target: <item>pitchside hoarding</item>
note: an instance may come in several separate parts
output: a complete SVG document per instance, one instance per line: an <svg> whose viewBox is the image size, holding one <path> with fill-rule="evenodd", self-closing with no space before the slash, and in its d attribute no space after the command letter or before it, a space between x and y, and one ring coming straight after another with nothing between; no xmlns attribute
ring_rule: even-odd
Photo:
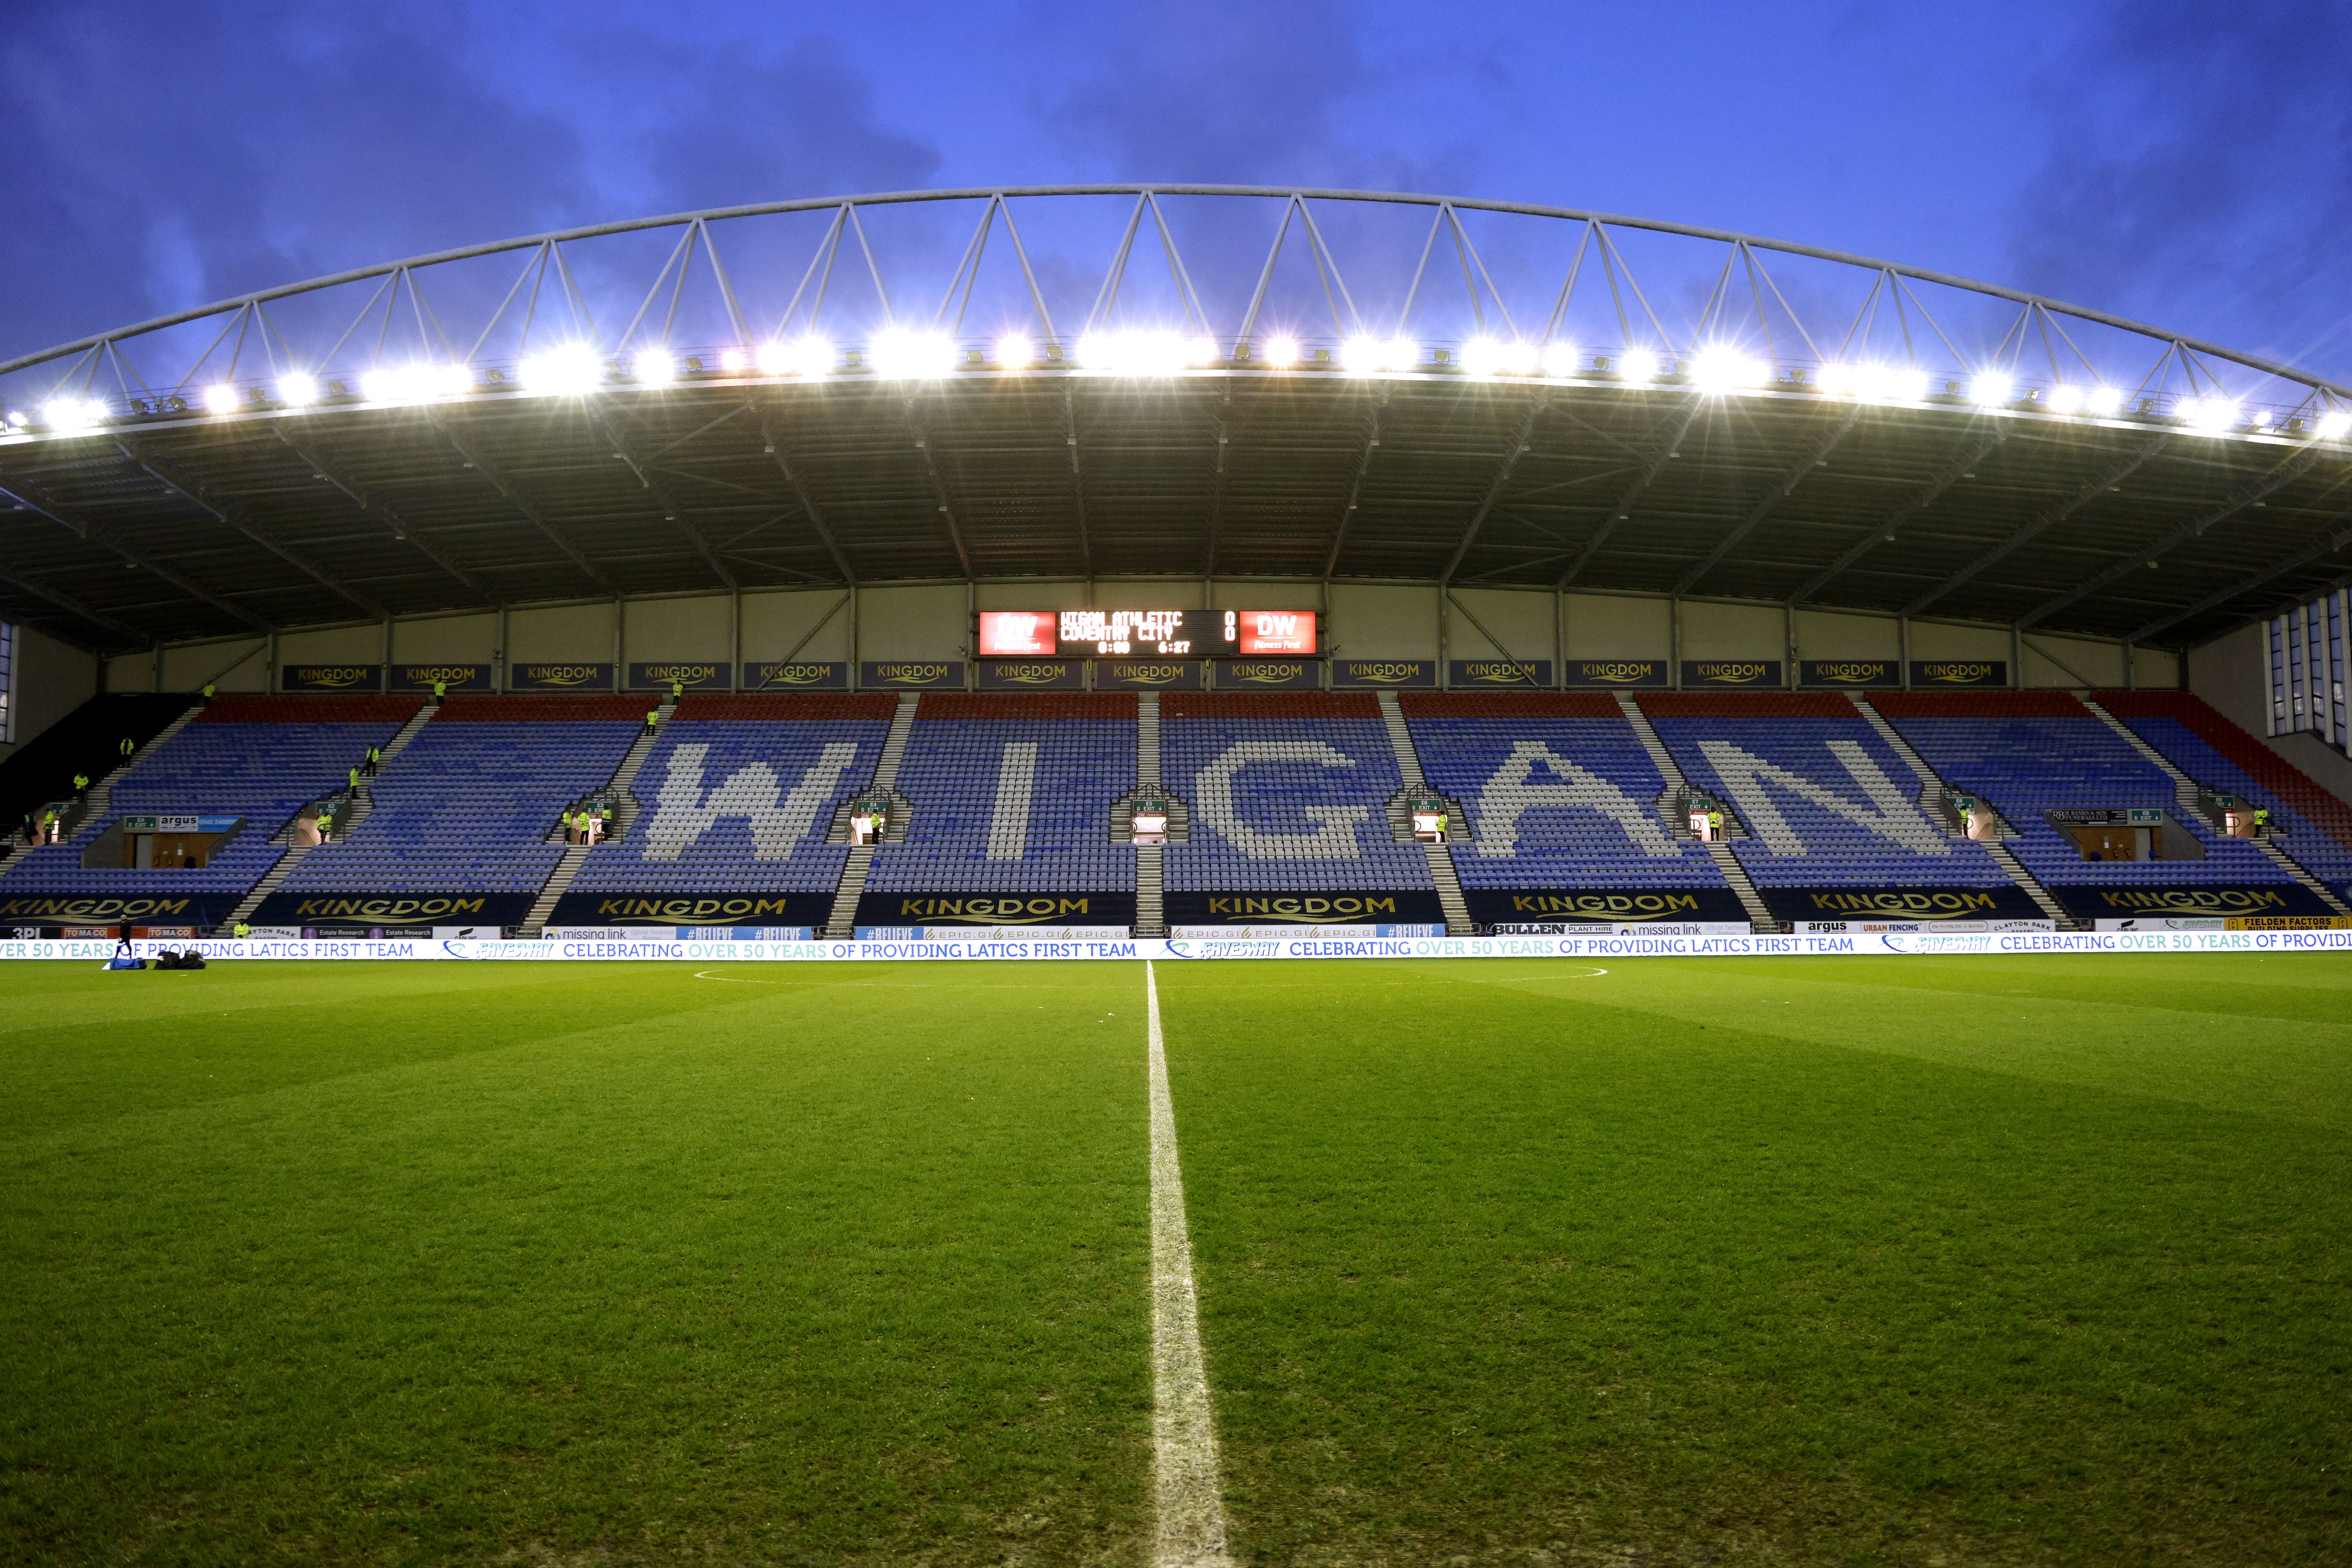
<svg viewBox="0 0 2352 1568"><path fill-rule="evenodd" d="M1217 690L1319 689L1322 685L1322 668L1319 661L1247 658L1226 658L1213 661Z"/></svg>
<svg viewBox="0 0 2352 1568"><path fill-rule="evenodd" d="M279 891L268 896L252 917L252 924L305 928L373 928L425 931L436 926L503 927L520 923L528 914L535 895L527 892L404 893L380 895Z"/></svg>
<svg viewBox="0 0 2352 1568"><path fill-rule="evenodd" d="M1435 660L1334 659L1331 664L1332 687L1337 689L1434 688L1437 684L1437 668Z"/></svg>
<svg viewBox="0 0 2352 1568"><path fill-rule="evenodd" d="M2335 913L2315 894L2299 885L2284 883L2254 886L2103 886L2047 884L2049 892L2072 914L2083 919L2104 920L2128 919L2331 916Z"/></svg>
<svg viewBox="0 0 2352 1568"><path fill-rule="evenodd" d="M1114 926L1132 928L1138 901L1134 893L982 893L867 892L859 897L855 923L861 927L950 927L1001 928L1043 926Z"/></svg>
<svg viewBox="0 0 2352 1568"><path fill-rule="evenodd" d="M1806 687L1898 688L1902 685L1900 665L1895 660L1801 660L1799 665L1799 685Z"/></svg>
<svg viewBox="0 0 2352 1568"><path fill-rule="evenodd" d="M1684 689L1746 688L1752 689L1777 689L1782 686L1782 662L1776 660L1683 660L1681 667Z"/></svg>
<svg viewBox="0 0 2352 1568"><path fill-rule="evenodd" d="M864 661L858 667L858 687L864 690L941 689L961 690L965 686L964 665L959 660L921 661L903 660L899 661Z"/></svg>
<svg viewBox="0 0 2352 1568"><path fill-rule="evenodd" d="M584 691L611 692L614 689L615 665L610 662L592 663L520 663L509 667L509 690L520 692Z"/></svg>
<svg viewBox="0 0 2352 1568"><path fill-rule="evenodd" d="M830 918L834 894L830 891L753 892L727 893L640 891L573 891L563 893L549 923L573 927L803 926L821 929Z"/></svg>
<svg viewBox="0 0 2352 1568"><path fill-rule="evenodd" d="M1630 659L1606 658L1569 660L1566 668L1564 685L1572 689L1619 688L1667 688L1671 683L1668 663L1662 659Z"/></svg>
<svg viewBox="0 0 2352 1568"><path fill-rule="evenodd" d="M1554 889L1464 889L1471 920L1482 925L1548 922L1669 923L1703 922L1748 922L1749 916L1736 896L1725 888L1700 888L1649 890Z"/></svg>
<svg viewBox="0 0 2352 1568"><path fill-rule="evenodd" d="M815 662L762 661L744 663L740 668L741 679L740 689L745 692L784 692L803 690L848 690L850 684L850 667L846 661Z"/></svg>
<svg viewBox="0 0 2352 1568"><path fill-rule="evenodd" d="M1341 925L1417 923L1443 924L1444 916L1438 896L1433 889L1378 891L1321 891L1311 893L1221 893L1168 891L1164 896L1165 918L1171 926L1241 925Z"/></svg>
<svg viewBox="0 0 2352 1568"><path fill-rule="evenodd" d="M1979 888L1876 889L1769 888L1759 889L1769 909L1780 920L1794 922L1892 921L1927 922L1993 920L2047 920L2047 914L2013 883Z"/></svg>
<svg viewBox="0 0 2352 1568"><path fill-rule="evenodd" d="M289 664L280 668L280 690L289 693L378 692L381 689L384 668L382 664L334 665L314 664Z"/></svg>
<svg viewBox="0 0 2352 1568"><path fill-rule="evenodd" d="M2009 685L2009 667L2007 661L1913 660L1911 664L1911 684L1915 689L1985 687L2004 688Z"/></svg>
<svg viewBox="0 0 2352 1568"><path fill-rule="evenodd" d="M1196 660L1154 661L1104 660L1094 664L1094 676L1096 689L1177 690L1190 691L1202 689L1205 663Z"/></svg>
<svg viewBox="0 0 2352 1568"><path fill-rule="evenodd" d="M1447 684L1454 689L1549 689L1553 683L1553 663L1549 660L1520 661L1491 660L1451 660L1448 664Z"/></svg>
<svg viewBox="0 0 2352 1568"><path fill-rule="evenodd" d="M438 683L450 691L490 691L493 688L493 667L488 664L395 664L391 668L388 689L394 692L430 692Z"/></svg>
<svg viewBox="0 0 2352 1568"><path fill-rule="evenodd" d="M981 659L976 665L978 690L989 691L1077 690L1085 688L1085 669L1082 662L1076 659Z"/></svg>
<svg viewBox="0 0 2352 1568"><path fill-rule="evenodd" d="M675 683L689 690L728 690L733 666L724 662L670 661L667 662L631 662L627 668L627 689L631 690L667 691Z"/></svg>

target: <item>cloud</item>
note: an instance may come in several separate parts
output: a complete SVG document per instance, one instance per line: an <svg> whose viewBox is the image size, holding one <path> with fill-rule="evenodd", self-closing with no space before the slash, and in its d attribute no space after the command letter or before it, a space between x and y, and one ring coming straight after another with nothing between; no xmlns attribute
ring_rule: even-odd
<svg viewBox="0 0 2352 1568"><path fill-rule="evenodd" d="M2048 104L2049 156L2024 184L2018 202L2012 273L2021 285L2323 372L2352 370L2352 337L2342 305L2352 273L2340 237L2352 216L2352 11L2333 0L2287 0L2262 6L2213 6L2192 0L2125 0L2109 7L2041 81L2038 97Z"/></svg>

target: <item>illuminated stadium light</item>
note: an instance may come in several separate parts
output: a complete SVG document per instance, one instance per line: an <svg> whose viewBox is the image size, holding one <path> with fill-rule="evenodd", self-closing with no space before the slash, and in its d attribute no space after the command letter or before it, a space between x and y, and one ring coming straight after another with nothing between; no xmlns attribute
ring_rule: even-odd
<svg viewBox="0 0 2352 1568"><path fill-rule="evenodd" d="M1214 339L1203 336L1192 340L1190 350L1191 363L1195 365L1213 365L1223 358L1219 345Z"/></svg>
<svg viewBox="0 0 2352 1568"><path fill-rule="evenodd" d="M720 351L719 364L722 373L740 374L749 367L751 361L744 352L739 349L730 348Z"/></svg>
<svg viewBox="0 0 2352 1568"><path fill-rule="evenodd" d="M994 349L995 359L1002 369L1024 369L1034 364L1036 358L1035 344L1024 335L1012 334L997 339Z"/></svg>
<svg viewBox="0 0 2352 1568"><path fill-rule="evenodd" d="M1930 381L1927 374L1915 368L1886 365L1857 367L1859 395L1882 402L1918 402L1928 395Z"/></svg>
<svg viewBox="0 0 2352 1568"><path fill-rule="evenodd" d="M839 363L839 352L835 344L811 334L793 341L783 352L782 363L784 372L808 377L816 377L830 374Z"/></svg>
<svg viewBox="0 0 2352 1568"><path fill-rule="evenodd" d="M525 360L520 367L525 384L534 392L556 395L582 395L597 389L604 377L604 366L597 352L586 344L569 342Z"/></svg>
<svg viewBox="0 0 2352 1568"><path fill-rule="evenodd" d="M1860 384L1857 367L1840 362L1822 363L1816 374L1816 384L1821 391L1831 395L1854 395L1859 392Z"/></svg>
<svg viewBox="0 0 2352 1568"><path fill-rule="evenodd" d="M2069 384L2061 384L2052 387L2047 400L2048 405L2053 412L2067 415L2077 414L2084 407L2085 397L2084 389Z"/></svg>
<svg viewBox="0 0 2352 1568"><path fill-rule="evenodd" d="M1763 378L1764 367L1760 362L1727 345L1712 345L1695 353L1689 364L1692 383L1703 393L1721 395L1759 384Z"/></svg>
<svg viewBox="0 0 2352 1568"><path fill-rule="evenodd" d="M1465 371L1475 378L1492 378L1503 369L1503 346L1492 340L1481 338L1468 341L1462 347L1461 359Z"/></svg>
<svg viewBox="0 0 2352 1568"><path fill-rule="evenodd" d="M2252 416L2249 422L2252 427L2256 430L2267 429L2273 419L2272 414L2266 410L2257 412Z"/></svg>
<svg viewBox="0 0 2352 1568"><path fill-rule="evenodd" d="M1971 400L1980 406L2003 406L2014 400L2016 395L2014 382L2004 373L1990 371L1978 374L1972 382L1970 391Z"/></svg>
<svg viewBox="0 0 2352 1568"><path fill-rule="evenodd" d="M207 411L216 414L234 413L239 402L236 389L226 383L209 384L202 393L202 401Z"/></svg>
<svg viewBox="0 0 2352 1568"><path fill-rule="evenodd" d="M79 431L93 427L107 416L109 411L104 402L95 398L62 397L47 401L42 406L42 420L54 431Z"/></svg>
<svg viewBox="0 0 2352 1568"><path fill-rule="evenodd" d="M1569 377L1578 374L1581 353L1575 345L1568 342L1556 342L1546 346L1538 355L1531 345L1515 345L1515 349L1523 349L1527 352L1522 374L1535 374L1539 366L1542 374L1555 378Z"/></svg>
<svg viewBox="0 0 2352 1568"><path fill-rule="evenodd" d="M1174 375L1187 364L1188 344L1176 333L1164 331L1134 331L1090 334L1078 344L1079 363L1087 370L1128 377Z"/></svg>
<svg viewBox="0 0 2352 1568"><path fill-rule="evenodd" d="M2321 416L2315 424L2315 433L2320 439L2340 440L2352 434L2352 414L2338 409Z"/></svg>
<svg viewBox="0 0 2352 1568"><path fill-rule="evenodd" d="M1549 355L1559 366L1556 374L1567 374L1573 372L1578 355L1574 346L1567 343L1557 343L1545 350L1533 343L1521 341L1514 341L1502 345L1501 368L1505 373L1518 375L1534 375Z"/></svg>
<svg viewBox="0 0 2352 1568"><path fill-rule="evenodd" d="M875 370L885 378L898 380L934 379L945 376L952 370L955 361L954 344L943 334L917 332L893 327L877 334L870 344Z"/></svg>
<svg viewBox="0 0 2352 1568"><path fill-rule="evenodd" d="M2238 421L2240 406L2237 401L2218 395L2210 397L2182 399L2176 406L2176 415L2193 427L2203 431L2215 432L2225 430Z"/></svg>
<svg viewBox="0 0 2352 1568"><path fill-rule="evenodd" d="M2084 405L2086 412L2096 416L2113 416L2120 412L2125 398L2121 390L2111 386L2100 385L2090 389L2084 395Z"/></svg>
<svg viewBox="0 0 2352 1568"><path fill-rule="evenodd" d="M288 373L278 378L278 386L280 401L289 406L301 407L315 403L319 397L319 385L315 377L307 373L297 371Z"/></svg>
<svg viewBox="0 0 2352 1568"><path fill-rule="evenodd" d="M1630 383L1647 383L1654 380L1661 372L1661 362L1657 353L1646 349L1635 348L1627 350L1619 357L1617 369L1622 379Z"/></svg>
<svg viewBox="0 0 2352 1568"><path fill-rule="evenodd" d="M631 373L639 384L648 386L667 385L675 381L678 373L677 360L667 350L649 350L637 353L631 362Z"/></svg>
<svg viewBox="0 0 2352 1568"><path fill-rule="evenodd" d="M1295 366L1300 361L1300 350L1297 340L1286 336L1273 338L1266 342L1264 359L1267 363L1279 367Z"/></svg>
<svg viewBox="0 0 2352 1568"><path fill-rule="evenodd" d="M1385 339L1364 336L1347 340L1342 348L1342 361L1346 369L1355 374L1412 369L1418 357L1418 345L1409 339L1401 337Z"/></svg>

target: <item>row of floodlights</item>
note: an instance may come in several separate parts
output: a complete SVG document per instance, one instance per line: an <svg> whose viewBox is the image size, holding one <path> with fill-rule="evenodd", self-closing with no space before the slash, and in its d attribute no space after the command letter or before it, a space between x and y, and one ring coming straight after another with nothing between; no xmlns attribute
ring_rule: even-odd
<svg viewBox="0 0 2352 1568"><path fill-rule="evenodd" d="M1013 334L994 340L992 363L1003 372L1060 364L1125 377L1164 376L1232 361L1285 369L1310 363L1363 374L1423 369L1423 346L1407 338L1357 337L1311 354L1288 336L1235 347L1229 356L1213 338L1140 331L1088 334L1066 356L1063 346ZM1604 373L1625 384L1646 384L1676 374L1702 393L1728 394L1767 384L1772 365L1729 346L1709 346L1676 362L1642 347L1587 356L1573 346L1480 339L1452 351L1433 348L1433 368L1457 368L1474 377L1535 376L1560 379ZM927 380L992 362L944 335L893 329L877 334L861 353L814 336L720 351L717 361L721 374L823 377L844 368L869 369L884 380ZM586 395L620 375L644 388L662 387L704 369L702 360L651 349L614 361L587 344L565 344L525 358L518 368L523 390L551 395ZM1967 384L1967 400L1986 407L2029 405L2059 414L2106 417L2121 415L2129 398L2120 388L2101 384L2021 388L2006 374L1986 371ZM1924 402L1936 389L1929 374L1916 368L1834 362L1821 366L1813 389L1832 395L1895 404ZM465 365L424 362L373 369L359 378L362 398L383 405L429 402L470 393L477 384ZM2267 410L2246 415L2239 400L2217 395L2179 398L2171 413L2191 427L2216 432L2244 426L2262 432L2274 422ZM63 397L44 404L41 421L57 433L92 428L112 414L102 399ZM263 390L215 383L199 395L204 408L219 415L268 404ZM291 372L277 380L280 405L299 408L320 401L321 384L309 373ZM2352 436L2352 413L2336 409L2315 419L2312 432L2325 440ZM2153 399L2141 399L2135 412L2157 413ZM19 430L29 422L13 412L7 424ZM334 382L326 393L348 396L344 383ZM493 385L505 378L494 368L487 374Z"/></svg>

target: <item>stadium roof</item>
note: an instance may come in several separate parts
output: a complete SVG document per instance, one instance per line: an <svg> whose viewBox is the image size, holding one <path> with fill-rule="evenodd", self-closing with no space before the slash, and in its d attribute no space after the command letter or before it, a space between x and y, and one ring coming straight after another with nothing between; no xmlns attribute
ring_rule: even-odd
<svg viewBox="0 0 2352 1568"><path fill-rule="evenodd" d="M2188 646L2344 581L2352 538L2352 392L2276 364L2018 291L1803 246L1607 215L1397 194L1134 185L889 194L687 214L484 245L275 289L0 363L0 613L98 648L536 601L901 580L1094 576L1301 576L1677 594L1969 619Z"/></svg>

